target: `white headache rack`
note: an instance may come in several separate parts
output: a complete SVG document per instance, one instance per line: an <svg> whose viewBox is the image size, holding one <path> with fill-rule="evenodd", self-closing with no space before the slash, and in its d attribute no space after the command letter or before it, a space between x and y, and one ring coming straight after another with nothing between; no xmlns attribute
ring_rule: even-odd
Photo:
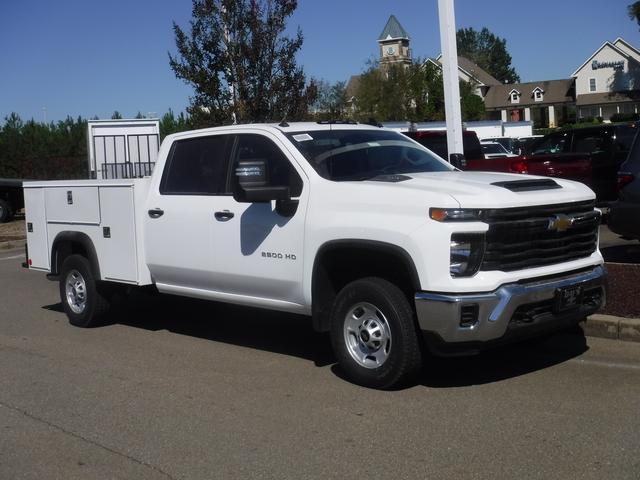
<svg viewBox="0 0 640 480"><path fill-rule="evenodd" d="M159 121L155 119L129 119L125 120L97 120L89 121L87 135L88 146L89 178L98 179L108 179L139 178L151 175L157 159L160 143Z"/></svg>

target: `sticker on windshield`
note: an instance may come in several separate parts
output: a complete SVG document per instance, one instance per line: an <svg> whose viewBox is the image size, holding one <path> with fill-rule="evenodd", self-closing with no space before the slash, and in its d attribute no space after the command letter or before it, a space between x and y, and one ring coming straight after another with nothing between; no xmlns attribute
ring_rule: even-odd
<svg viewBox="0 0 640 480"><path fill-rule="evenodd" d="M298 142L302 142L312 140L314 139L308 134L306 133L302 134L293 135L293 139L297 141Z"/></svg>

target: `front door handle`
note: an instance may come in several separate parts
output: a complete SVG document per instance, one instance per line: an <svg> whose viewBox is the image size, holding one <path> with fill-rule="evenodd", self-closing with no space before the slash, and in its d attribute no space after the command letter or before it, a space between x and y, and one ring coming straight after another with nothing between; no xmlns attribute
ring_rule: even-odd
<svg viewBox="0 0 640 480"><path fill-rule="evenodd" d="M155 208L157 209L152 209L148 210L148 213L149 217L153 218L153 219L161 217L164 213L165 212L161 209Z"/></svg>
<svg viewBox="0 0 640 480"><path fill-rule="evenodd" d="M227 210L223 210L225 211L219 211L214 213L216 220L221 221L227 221L233 218L234 217L234 213Z"/></svg>

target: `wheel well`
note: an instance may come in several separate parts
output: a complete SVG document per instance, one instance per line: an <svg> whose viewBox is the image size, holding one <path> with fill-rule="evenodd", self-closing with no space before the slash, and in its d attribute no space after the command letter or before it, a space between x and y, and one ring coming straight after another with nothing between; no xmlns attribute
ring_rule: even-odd
<svg viewBox="0 0 640 480"><path fill-rule="evenodd" d="M54 275L59 275L63 264L66 258L71 255L76 254L81 255L88 259L94 275L96 279L100 280L100 270L97 255L92 241L86 234L79 232L61 232L56 237L53 243L51 258L51 273Z"/></svg>
<svg viewBox="0 0 640 480"><path fill-rule="evenodd" d="M312 311L314 328L319 331L328 331L331 323L329 318L331 307L339 291L347 284L360 278L369 277L378 277L386 279L400 288L413 305L413 296L420 288L418 275L412 260L408 253L402 248L392 245L378 242L364 241L339 241L322 247L317 254L313 269L312 288Z"/></svg>

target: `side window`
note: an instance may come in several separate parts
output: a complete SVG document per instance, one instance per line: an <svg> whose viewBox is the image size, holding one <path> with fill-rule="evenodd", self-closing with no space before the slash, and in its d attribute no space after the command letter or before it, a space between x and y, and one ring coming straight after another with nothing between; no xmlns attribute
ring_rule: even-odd
<svg viewBox="0 0 640 480"><path fill-rule="evenodd" d="M176 141L173 146L163 173L159 192L164 195L219 195L230 194L227 190L227 171L228 159L227 150L230 137L226 135L209 136Z"/></svg>
<svg viewBox="0 0 640 480"><path fill-rule="evenodd" d="M608 133L603 130L596 131L584 130L585 131L576 130L574 133L574 137L572 149L573 152L582 153L598 153L604 151L606 144L605 137Z"/></svg>
<svg viewBox="0 0 640 480"><path fill-rule="evenodd" d="M532 151L533 155L542 154L550 154L561 153L565 151L567 146L568 134L566 133L560 133L556 134L553 134L540 140L539 142L532 146Z"/></svg>
<svg viewBox="0 0 640 480"><path fill-rule="evenodd" d="M291 196L296 197L301 194L303 184L302 180L282 151L270 140L262 135L248 134L242 134L237 136L239 138L236 157L236 161L247 160L266 160L268 167L268 177L270 186L289 186Z"/></svg>

